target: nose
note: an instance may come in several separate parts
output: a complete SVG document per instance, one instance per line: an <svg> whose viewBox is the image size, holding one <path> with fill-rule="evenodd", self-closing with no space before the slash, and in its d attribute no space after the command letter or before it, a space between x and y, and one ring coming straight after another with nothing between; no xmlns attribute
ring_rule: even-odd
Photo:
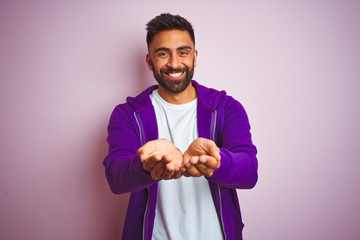
<svg viewBox="0 0 360 240"><path fill-rule="evenodd" d="M179 57L175 54L176 55L171 55L169 58L167 65L169 67L174 69L179 68L181 64L180 61Z"/></svg>

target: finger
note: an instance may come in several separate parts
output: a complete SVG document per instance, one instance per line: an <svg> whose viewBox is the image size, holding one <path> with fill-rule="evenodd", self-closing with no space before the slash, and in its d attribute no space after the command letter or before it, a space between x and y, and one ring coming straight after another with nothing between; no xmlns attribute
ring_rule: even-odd
<svg viewBox="0 0 360 240"><path fill-rule="evenodd" d="M165 156L164 155L162 159L164 160L164 161L169 163L170 162L174 159L173 158L171 155L167 154Z"/></svg>
<svg viewBox="0 0 360 240"><path fill-rule="evenodd" d="M176 153L176 154L172 156L171 160L167 165L168 169L171 170L179 171L180 169L183 165L183 156L181 152L179 151L177 152Z"/></svg>
<svg viewBox="0 0 360 240"><path fill-rule="evenodd" d="M191 166L187 168L187 172L190 176L194 177L198 177L202 176L202 175L197 168L193 165L191 165Z"/></svg>
<svg viewBox="0 0 360 240"><path fill-rule="evenodd" d="M192 156L189 161L189 163L193 165L198 163L199 159L199 156ZM188 163L187 166L189 165Z"/></svg>
<svg viewBox="0 0 360 240"><path fill-rule="evenodd" d="M207 159L209 156L205 155L203 155L199 157L199 162L204 163L206 163Z"/></svg>
<svg viewBox="0 0 360 240"><path fill-rule="evenodd" d="M186 172L186 167L187 166L183 165L178 169L183 173ZM190 166L190 165L189 164L189 166Z"/></svg>
<svg viewBox="0 0 360 240"><path fill-rule="evenodd" d="M189 173L186 171L181 173L183 174L182 175L186 177L191 177Z"/></svg>
<svg viewBox="0 0 360 240"><path fill-rule="evenodd" d="M220 161L219 161L214 158L210 156L205 155L200 157L200 158L204 158L203 157L207 160L205 161L199 161L202 163L208 168L215 169L219 168L220 164Z"/></svg>
<svg viewBox="0 0 360 240"><path fill-rule="evenodd" d="M182 172L180 171L175 171L174 176L173 174L172 179L177 179L181 177L182 176Z"/></svg>
<svg viewBox="0 0 360 240"><path fill-rule="evenodd" d="M204 175L206 177L211 177L213 174L214 169L210 168L208 168L205 164L201 163L197 163L199 164L194 165L197 170L202 174L200 175Z"/></svg>
<svg viewBox="0 0 360 240"><path fill-rule="evenodd" d="M165 168L165 164L162 162L158 162L153 168L151 171L151 175L152 179L157 180L161 179L162 175L162 172L163 174Z"/></svg>
<svg viewBox="0 0 360 240"><path fill-rule="evenodd" d="M185 152L183 156L183 165L187 165L188 164L191 157L190 152L189 154L189 150L185 151Z"/></svg>
<svg viewBox="0 0 360 240"><path fill-rule="evenodd" d="M147 171L151 171L156 164L161 160L161 156L159 155L154 155L146 159L143 163L143 168Z"/></svg>
<svg viewBox="0 0 360 240"><path fill-rule="evenodd" d="M150 141L148 142L144 145L138 149L137 154L140 158L143 154L143 156L149 156L153 154L155 152L156 148L155 145L156 147L155 141Z"/></svg>
<svg viewBox="0 0 360 240"><path fill-rule="evenodd" d="M148 158L147 160L143 162L143 166L144 170L145 170L150 172L153 168L157 162L152 158Z"/></svg>
<svg viewBox="0 0 360 240"><path fill-rule="evenodd" d="M161 178L166 180L171 179L175 172L174 170L169 170L165 167L163 172L161 176Z"/></svg>
<svg viewBox="0 0 360 240"><path fill-rule="evenodd" d="M206 164L209 160L209 162L213 162L215 159L215 161L217 160L213 157L208 155L203 155L199 156L199 158L198 163L202 163Z"/></svg>
<svg viewBox="0 0 360 240"><path fill-rule="evenodd" d="M166 164L167 169L170 170L179 171L182 165L181 164L181 160L177 161L173 160L175 161L172 161Z"/></svg>

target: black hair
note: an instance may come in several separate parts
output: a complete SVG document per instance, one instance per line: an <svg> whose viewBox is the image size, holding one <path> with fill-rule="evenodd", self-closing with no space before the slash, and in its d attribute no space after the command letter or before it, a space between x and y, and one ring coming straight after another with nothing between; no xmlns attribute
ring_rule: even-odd
<svg viewBox="0 0 360 240"><path fill-rule="evenodd" d="M153 39L156 34L162 31L169 30L176 30L187 31L189 34L195 46L195 40L194 31L192 26L190 22L189 22L184 18L178 15L174 15L167 13L162 13L151 20L146 24L147 36L146 35L147 46L149 47Z"/></svg>

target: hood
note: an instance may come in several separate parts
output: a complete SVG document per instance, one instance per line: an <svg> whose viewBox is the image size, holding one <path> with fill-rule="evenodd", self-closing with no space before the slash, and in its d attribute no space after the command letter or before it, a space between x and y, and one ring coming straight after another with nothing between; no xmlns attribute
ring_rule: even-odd
<svg viewBox="0 0 360 240"><path fill-rule="evenodd" d="M136 97L127 97L126 101L135 111L139 111L144 108L145 108L150 105L152 106L151 100L149 95L153 90L158 88L158 86L156 85L152 85L154 86L151 86L146 89Z"/></svg>
<svg viewBox="0 0 360 240"><path fill-rule="evenodd" d="M203 107L209 110L214 111L221 98L226 95L226 91L219 91L215 89L205 87L194 80L191 81L193 82L191 82L196 89L198 94L198 103ZM158 88L158 85L154 85L146 89L136 97L128 97L126 100L129 105L136 111L139 111L149 106L149 105L152 106L150 97L149 95L153 90Z"/></svg>
<svg viewBox="0 0 360 240"><path fill-rule="evenodd" d="M220 91L217 90L212 88L208 88L200 84L193 80L192 82L196 89L198 93L198 101L202 106L203 107L211 111L214 111L219 103L221 98L225 96L226 96L226 92L224 90Z"/></svg>

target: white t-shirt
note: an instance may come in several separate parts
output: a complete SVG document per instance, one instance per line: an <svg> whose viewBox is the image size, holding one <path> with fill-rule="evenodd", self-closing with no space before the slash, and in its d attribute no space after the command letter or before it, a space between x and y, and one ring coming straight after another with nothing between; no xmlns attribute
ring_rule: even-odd
<svg viewBox="0 0 360 240"><path fill-rule="evenodd" d="M158 188L154 227L152 240L163 240L167 239L176 240L200 240L198 239L216 240L223 239L220 221L219 221L209 187L208 181L203 177L184 177L174 180L163 180L159 181ZM177 105L168 103L160 97L156 89L150 95L151 100L155 110L157 121L159 138L164 138L172 141L177 148L183 153L187 150L190 144L198 137L197 122L197 99L185 104Z"/></svg>

